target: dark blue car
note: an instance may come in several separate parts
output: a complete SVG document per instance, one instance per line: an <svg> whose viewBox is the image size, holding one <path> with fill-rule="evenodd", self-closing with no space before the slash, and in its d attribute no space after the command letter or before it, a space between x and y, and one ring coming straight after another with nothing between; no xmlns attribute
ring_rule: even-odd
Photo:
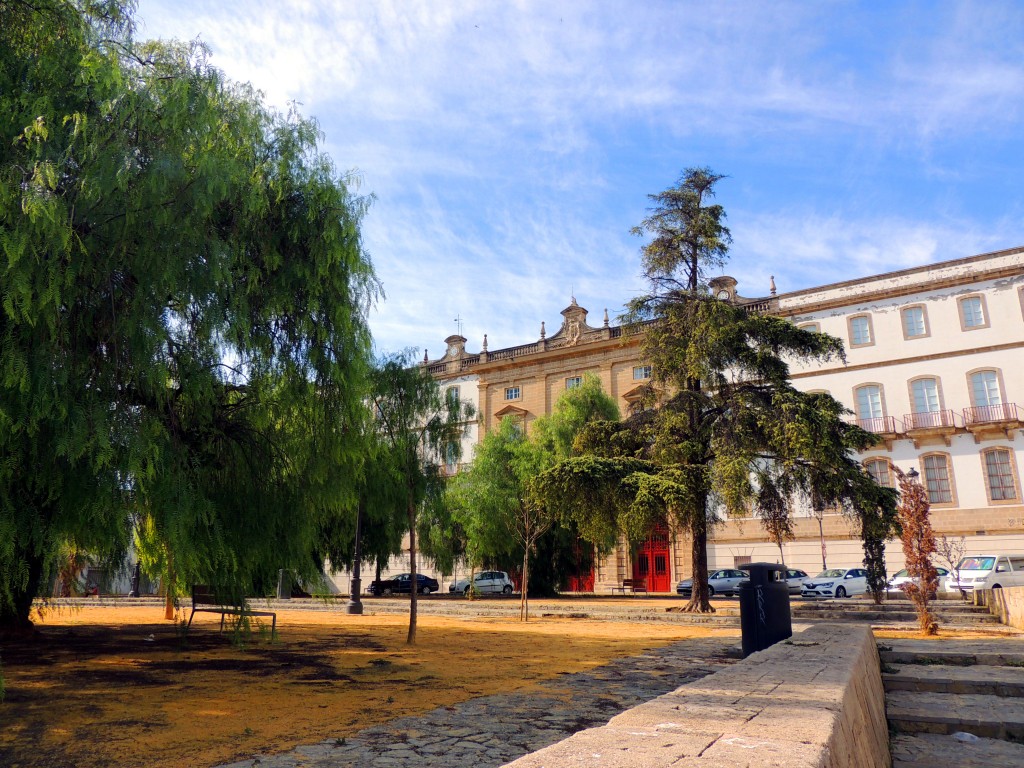
<svg viewBox="0 0 1024 768"><path fill-rule="evenodd" d="M375 595L410 594L412 581L410 573L403 573L389 579L372 582L367 589L370 594ZM418 585L417 592L426 595L439 590L439 584L437 580L418 573L416 579Z"/></svg>

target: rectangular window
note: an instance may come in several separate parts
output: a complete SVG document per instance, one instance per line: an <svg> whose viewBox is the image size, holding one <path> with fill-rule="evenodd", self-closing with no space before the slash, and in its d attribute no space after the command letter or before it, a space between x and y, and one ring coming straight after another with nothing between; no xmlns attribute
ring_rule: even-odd
<svg viewBox="0 0 1024 768"><path fill-rule="evenodd" d="M521 396L521 391L519 386L505 388L504 400L518 400Z"/></svg>
<svg viewBox="0 0 1024 768"><path fill-rule="evenodd" d="M857 398L857 416L859 420L878 419L883 417L880 386L874 385L866 385L858 388L856 392Z"/></svg>
<svg viewBox="0 0 1024 768"><path fill-rule="evenodd" d="M446 394L450 402L454 403L458 403L460 398L459 386L451 386L446 390Z"/></svg>
<svg viewBox="0 0 1024 768"><path fill-rule="evenodd" d="M649 366L638 366L633 368L633 379L636 380L650 379L653 367Z"/></svg>
<svg viewBox="0 0 1024 768"><path fill-rule="evenodd" d="M913 338L926 335L924 308L918 306L909 308L902 310L903 325L905 338Z"/></svg>
<svg viewBox="0 0 1024 768"><path fill-rule="evenodd" d="M952 503L952 491L950 481L947 457L943 455L924 456L924 472L926 488L929 502L933 504Z"/></svg>
<svg viewBox="0 0 1024 768"><path fill-rule="evenodd" d="M849 323L851 340L851 346L860 346L872 344L871 324L869 316L858 316L850 319Z"/></svg>
<svg viewBox="0 0 1024 768"><path fill-rule="evenodd" d="M959 301L963 327L967 329L985 327L986 323L983 304L982 297L978 296L963 298Z"/></svg>
<svg viewBox="0 0 1024 768"><path fill-rule="evenodd" d="M567 390L579 387L582 383L582 376L577 376L575 377L570 377L566 378L565 382L565 386Z"/></svg>
<svg viewBox="0 0 1024 768"><path fill-rule="evenodd" d="M970 375L972 395L975 407L997 406L1002 404L997 374L993 371L983 371Z"/></svg>
<svg viewBox="0 0 1024 768"><path fill-rule="evenodd" d="M1012 467L1010 462L1011 456L1010 451L999 449L987 451L984 455L987 480L992 501L999 501L1016 500L1017 496Z"/></svg>
<svg viewBox="0 0 1024 768"><path fill-rule="evenodd" d="M913 413L930 413L939 411L939 402L937 385L937 381L932 378L927 378L914 380L911 386L913 398Z"/></svg>
<svg viewBox="0 0 1024 768"><path fill-rule="evenodd" d="M820 333L820 324L816 322L809 323L805 323L798 326L799 329L810 332Z"/></svg>

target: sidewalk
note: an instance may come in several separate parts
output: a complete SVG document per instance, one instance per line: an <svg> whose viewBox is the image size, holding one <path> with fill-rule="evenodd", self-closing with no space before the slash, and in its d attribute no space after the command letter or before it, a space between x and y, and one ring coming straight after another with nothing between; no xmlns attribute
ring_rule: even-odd
<svg viewBox="0 0 1024 768"><path fill-rule="evenodd" d="M486 768L498 766L561 740L578 731L605 723L618 713L692 682L736 661L736 638L702 638L681 641L637 656L620 659L588 672L567 675L515 693L477 698L452 707L439 708L418 717L403 718L365 730L348 739L303 746L279 756L261 755L218 768L402 768Z"/></svg>

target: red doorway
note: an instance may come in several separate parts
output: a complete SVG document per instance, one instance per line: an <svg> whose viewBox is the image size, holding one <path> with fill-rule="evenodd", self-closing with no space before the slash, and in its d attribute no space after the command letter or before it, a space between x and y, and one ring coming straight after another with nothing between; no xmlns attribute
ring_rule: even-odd
<svg viewBox="0 0 1024 768"><path fill-rule="evenodd" d="M656 526L651 532L650 536L638 546L633 561L633 579L646 579L646 587L649 592L669 592L671 588L669 568L669 537L667 528L663 526Z"/></svg>

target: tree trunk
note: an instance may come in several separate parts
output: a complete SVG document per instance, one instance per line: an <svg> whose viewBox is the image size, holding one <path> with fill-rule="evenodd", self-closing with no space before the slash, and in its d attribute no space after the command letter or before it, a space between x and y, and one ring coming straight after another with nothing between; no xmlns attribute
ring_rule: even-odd
<svg viewBox="0 0 1024 768"><path fill-rule="evenodd" d="M415 644L416 640L418 584L417 580L416 557L416 511L411 493L407 498L407 514L410 537L410 576L411 580L410 591L410 604L409 625L407 639L407 644Z"/></svg>
<svg viewBox="0 0 1024 768"><path fill-rule="evenodd" d="M173 564L170 552L168 550L167 555L167 574L165 590L165 620L174 620L175 616L175 605L176 579L173 568Z"/></svg>
<svg viewBox="0 0 1024 768"><path fill-rule="evenodd" d="M0 635L17 635L26 634L31 631L33 624L30 617L33 602L39 591L45 567L45 558L41 555L36 555L21 551L20 555L26 564L28 570L26 583L24 588L13 593L12 598L13 605L0 604Z"/></svg>
<svg viewBox="0 0 1024 768"><path fill-rule="evenodd" d="M708 589L707 541L708 531L706 508L706 501L701 504L700 514L693 517L692 547L693 573L691 599L683 609L684 612L708 613L714 613L715 609L710 604Z"/></svg>
<svg viewBox="0 0 1024 768"><path fill-rule="evenodd" d="M524 548L524 554L522 574L520 613L520 620L524 622L528 622L528 593L529 571L529 546Z"/></svg>

